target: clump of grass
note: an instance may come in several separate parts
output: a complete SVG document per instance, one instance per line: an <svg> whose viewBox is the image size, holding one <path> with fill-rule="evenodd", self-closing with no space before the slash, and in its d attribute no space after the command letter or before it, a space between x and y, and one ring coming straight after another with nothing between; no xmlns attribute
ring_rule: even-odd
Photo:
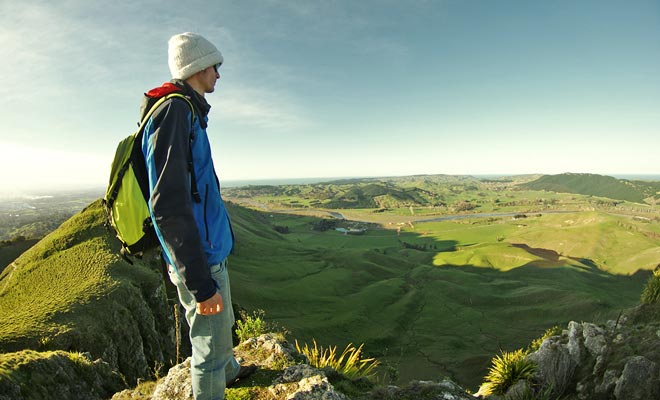
<svg viewBox="0 0 660 400"><path fill-rule="evenodd" d="M534 374L536 370L536 365L531 361L525 358L528 352L522 349L511 352L503 352L492 359L492 364L485 378L485 382L480 386L479 394L484 395L491 395L489 394L501 395L505 394L508 389L520 380L526 380L531 378Z"/></svg>
<svg viewBox="0 0 660 400"><path fill-rule="evenodd" d="M262 309L249 314L245 312L241 312L241 319L237 320L237 328L235 332L241 342L253 337L257 337L267 332L267 324L264 318L265 313Z"/></svg>
<svg viewBox="0 0 660 400"><path fill-rule="evenodd" d="M561 334L562 330L559 326L554 326L547 329L542 336L532 341L528 348L529 353L537 351L540 347L544 340L550 337L555 336Z"/></svg>
<svg viewBox="0 0 660 400"><path fill-rule="evenodd" d="M336 346L325 348L318 346L315 338L313 341L313 347L309 347L306 343L302 348L296 339L295 345L298 352L306 356L310 365L320 369L328 367L339 373L349 379L372 378L376 375L375 369L381 363L374 358L362 358L363 343L357 349L350 342L346 347L342 353L338 355Z"/></svg>
<svg viewBox="0 0 660 400"><path fill-rule="evenodd" d="M648 280L644 289L641 296L641 302L644 304L648 304L657 303L660 299L660 269L656 269L653 274Z"/></svg>

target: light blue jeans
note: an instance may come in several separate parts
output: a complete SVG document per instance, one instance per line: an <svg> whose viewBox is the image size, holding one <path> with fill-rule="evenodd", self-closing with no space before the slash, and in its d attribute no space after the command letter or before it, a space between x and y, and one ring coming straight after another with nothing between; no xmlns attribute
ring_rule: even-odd
<svg viewBox="0 0 660 400"><path fill-rule="evenodd" d="M190 327L190 338L192 346L191 373L193 392L196 400L223 400L226 383L236 377L240 367L233 354L233 346L231 329L235 321L231 300L229 280L225 262L210 267L211 275L222 298L224 308L221 313L213 315L197 315L196 310L196 302L194 296L189 292L172 266L168 268L170 278L173 284L177 287L179 299L186 311L186 319Z"/></svg>

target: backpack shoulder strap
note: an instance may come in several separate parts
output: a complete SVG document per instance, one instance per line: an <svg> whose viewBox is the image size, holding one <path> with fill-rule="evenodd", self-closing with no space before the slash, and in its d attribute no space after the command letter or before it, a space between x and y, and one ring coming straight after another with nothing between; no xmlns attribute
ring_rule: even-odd
<svg viewBox="0 0 660 400"><path fill-rule="evenodd" d="M201 203L201 196L198 189L197 184L196 176L193 163L193 157L192 148L194 137L194 123L196 116L194 107L188 97L180 93L175 92L167 95L161 99L155 104L147 115L147 117L162 103L161 100L163 101L172 98L180 98L186 101L190 108L192 114L190 131L189 142L188 167L191 177L191 193L196 203ZM147 120L143 120L142 125Z"/></svg>

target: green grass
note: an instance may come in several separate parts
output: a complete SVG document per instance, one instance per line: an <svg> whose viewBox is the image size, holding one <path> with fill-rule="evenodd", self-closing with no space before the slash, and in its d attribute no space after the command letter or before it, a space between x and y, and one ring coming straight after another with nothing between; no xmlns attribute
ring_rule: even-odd
<svg viewBox="0 0 660 400"><path fill-rule="evenodd" d="M616 317L620 310L637 302L648 273L634 273L639 268L650 268L650 263L638 263L640 253L654 252L658 245L639 232L629 231L618 223L635 224L632 220L598 213L547 215L516 221L510 219L480 219L419 224L403 229L399 236L394 229L369 229L364 236L346 236L334 231L318 232L310 230L315 218L273 213L258 213L269 224L251 230L261 232L255 236L239 227L237 251L231 262L230 269L234 299L249 309L263 308L268 317L287 327L295 338L309 342L314 339L341 347L351 342L362 342L381 361L399 369L401 383L413 379L432 379L440 374L450 375L467 387L477 387L492 357L501 348L521 348L540 335L550 326L566 324L570 320L599 320ZM254 223L253 211L233 207L229 210L236 225L248 217ZM266 238L264 233L274 225L289 225L290 234ZM403 242L420 246L426 245L426 250L404 248ZM622 272L614 275L603 271L598 266Z"/></svg>
<svg viewBox="0 0 660 400"><path fill-rule="evenodd" d="M458 242L458 251L438 253L434 260L434 265L465 265L506 270L526 265L530 263L547 261L574 266L580 268L588 268L595 263L602 270L617 274L631 274L641 269L646 270L653 269L660 259L660 247L657 246L658 240L647 236L648 227L627 217L609 215L595 212L583 212L572 214L546 214L515 221L508 218L501 218L488 223L473 221L467 227L465 222L443 222L418 225L417 230L428 230L427 236L442 239L450 238Z"/></svg>
<svg viewBox="0 0 660 400"><path fill-rule="evenodd" d="M97 235L99 227L95 225L97 213L87 213L73 218L56 231L50 234L17 260L0 275L0 310L7 310L0 314L0 343L6 344L18 341L22 343L15 350L19 350L25 346L33 348L70 329L67 325L58 322L58 316L72 312L74 308L104 296L111 292L116 284L109 276L108 267L117 262L118 256L104 250L105 243L101 237ZM39 307L29 307L37 303ZM81 239L89 236L89 240Z"/></svg>

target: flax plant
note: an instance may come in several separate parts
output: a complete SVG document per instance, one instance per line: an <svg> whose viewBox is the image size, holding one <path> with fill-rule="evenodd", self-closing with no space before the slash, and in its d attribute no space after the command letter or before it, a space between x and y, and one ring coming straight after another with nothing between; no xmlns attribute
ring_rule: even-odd
<svg viewBox="0 0 660 400"><path fill-rule="evenodd" d="M504 395L508 389L520 380L526 380L531 378L536 372L536 365L531 361L526 359L527 351L521 349L511 352L502 351L501 355L495 356L492 360L492 364L486 377L484 382L480 388L479 394L484 395L488 395L492 394L499 395Z"/></svg>
<svg viewBox="0 0 660 400"><path fill-rule="evenodd" d="M306 356L310 364L317 368L321 368L329 367L349 379L369 378L370 379L374 377L376 373L375 368L381 363L374 358L361 358L364 344L361 344L357 349L350 342L338 357L336 345L325 349L318 345L315 339L313 339L313 347L309 347L306 343L302 348L296 339L295 343L297 351Z"/></svg>

